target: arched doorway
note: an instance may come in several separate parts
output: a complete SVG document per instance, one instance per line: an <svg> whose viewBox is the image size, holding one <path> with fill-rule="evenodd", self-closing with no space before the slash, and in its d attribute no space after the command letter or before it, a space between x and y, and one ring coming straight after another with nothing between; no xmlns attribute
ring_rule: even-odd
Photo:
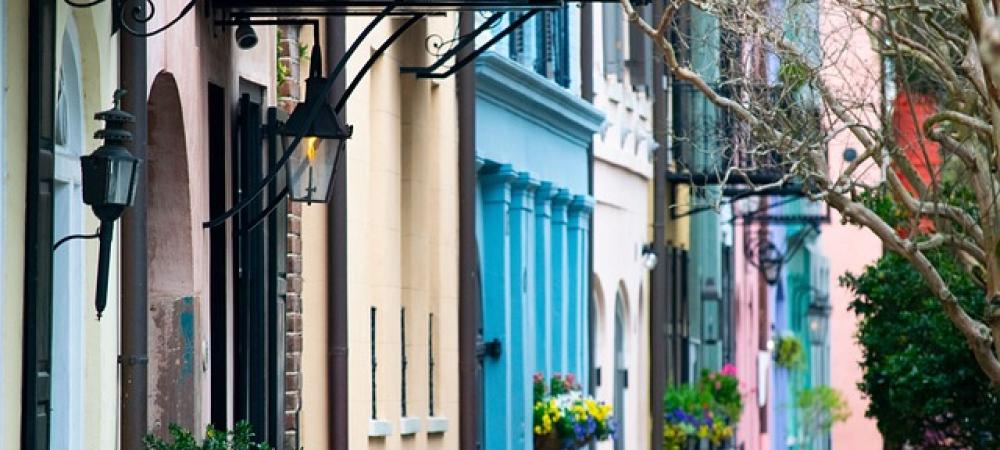
<svg viewBox="0 0 1000 450"><path fill-rule="evenodd" d="M189 166L182 107L177 83L173 75L167 72L160 72L153 81L148 98L147 111L147 187L147 220L146 229L148 254L147 267L149 314L149 391L155 393L148 406L151 432L163 436L169 423L176 423L188 429L200 429L199 400L192 392L199 392L201 371L196 369L200 360L196 347L199 324L198 304L193 296L194 272Z"/></svg>
<svg viewBox="0 0 1000 450"><path fill-rule="evenodd" d="M53 254L52 355L52 395L50 448L59 450L80 448L83 439L84 367L84 321L93 318L86 307L88 290L80 267L85 267L85 241L76 240L66 242ZM56 238L83 233L83 205L81 201L81 179L79 158L85 142L82 83L78 32L71 17L66 26L61 43L61 63L57 75L54 137L55 163L53 190L53 231Z"/></svg>
<svg viewBox="0 0 1000 450"><path fill-rule="evenodd" d="M628 421L625 412L626 391L628 386L628 364L626 358L626 348L627 316L623 289L621 287L616 291L614 323L614 370L613 410L620 428L617 437L614 441L615 450L625 450L625 428Z"/></svg>

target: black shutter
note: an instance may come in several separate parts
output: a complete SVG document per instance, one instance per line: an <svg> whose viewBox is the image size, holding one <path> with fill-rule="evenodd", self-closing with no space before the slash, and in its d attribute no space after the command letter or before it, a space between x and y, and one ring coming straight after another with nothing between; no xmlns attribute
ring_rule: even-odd
<svg viewBox="0 0 1000 450"><path fill-rule="evenodd" d="M280 199L277 205L270 204L285 186L285 179L280 173L235 219L234 225L236 256L235 320L237 333L236 382L236 420L248 419L258 440L267 442L275 448L283 448L284 424L284 310L285 284L287 199ZM274 141L265 142L262 127L263 101L265 93L263 87L244 81L241 85L242 95L239 102L238 149L234 163L237 195L250 195L271 171L280 155L278 142ZM268 122L272 124L278 111L272 107L268 111Z"/></svg>
<svg viewBox="0 0 1000 450"><path fill-rule="evenodd" d="M226 428L228 423L227 390L229 386L227 372L229 365L227 322L227 292L229 288L230 277L227 268L228 253L227 248L228 238L226 225L220 225L210 230L210 329L211 387L211 423L218 428ZM210 217L219 217L227 208L226 172L228 151L225 138L226 124L226 100L224 87L209 83L208 88L209 169L209 203Z"/></svg>
<svg viewBox="0 0 1000 450"><path fill-rule="evenodd" d="M569 46L569 36L568 13L567 7L563 7L557 11L553 11L553 31L552 39L553 53L554 75L555 81L560 85L564 87L569 87L570 81Z"/></svg>
<svg viewBox="0 0 1000 450"><path fill-rule="evenodd" d="M239 326L242 338L239 349L242 354L238 368L243 380L245 408L245 418L251 424L258 439L267 440L269 427L269 367L267 359L269 338L267 318L266 235L267 227L253 224L265 207L262 194L252 201L240 214L235 228L240 251L238 263L238 292L237 301L240 311L236 319L243 323ZM250 94L242 94L240 101L239 134L240 192L247 196L263 179L264 162L261 135L261 106L258 99L252 99Z"/></svg>
<svg viewBox="0 0 1000 450"><path fill-rule="evenodd" d="M629 46L629 59L628 63L630 78L632 85L635 90L647 90L650 88L652 76L652 47L650 39L638 26L628 24ZM652 19L652 5L644 5L638 8L641 17L649 24Z"/></svg>
<svg viewBox="0 0 1000 450"><path fill-rule="evenodd" d="M24 321L22 408L22 450L48 450L51 400L52 270L53 222L52 224L54 161L53 145L55 70L55 0L36 0L29 3L29 35L34 38L28 40L28 128L25 251Z"/></svg>

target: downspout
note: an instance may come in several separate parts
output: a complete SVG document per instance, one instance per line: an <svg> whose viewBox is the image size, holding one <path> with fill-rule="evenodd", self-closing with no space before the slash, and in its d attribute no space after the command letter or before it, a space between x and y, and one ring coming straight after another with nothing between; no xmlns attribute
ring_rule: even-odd
<svg viewBox="0 0 1000 450"><path fill-rule="evenodd" d="M581 25L581 52L580 59L581 81L581 97L587 102L592 104L594 99L594 86L593 47L594 42L593 23L593 4L589 2L583 2L580 21ZM586 276L589 276L586 285L593 289L590 282L594 268L594 239L595 231L594 224L596 213L596 199L594 189L594 142L593 137L587 144L588 195L595 199L594 211L589 215L589 220L587 242L588 251ZM592 370L595 355L593 343L588 341L588 347L587 351L588 361L587 371ZM589 373L587 377L588 387L591 393L596 392L595 373ZM586 311L590 312L591 292L585 292L586 304ZM589 334L591 324L587 323L588 339L593 338ZM594 320L588 314L588 321Z"/></svg>
<svg viewBox="0 0 1000 450"><path fill-rule="evenodd" d="M662 401L667 381L667 369L666 352L661 349L667 349L667 319L666 315L668 298L668 261L665 242L665 221L667 194L666 177L669 146L668 135L668 114L664 67L663 61L655 61L652 70L653 114L653 132L657 147L654 153L653 178L654 182L653 225L653 249L660 261L650 273L651 290L649 339L650 343L650 386L651 448L658 449L663 447L664 414ZM653 17L661 17L663 13L663 2L653 2Z"/></svg>
<svg viewBox="0 0 1000 450"><path fill-rule="evenodd" d="M459 404L460 411L459 430L459 447L464 450L478 449L481 417L479 391L479 364L476 350L481 320L479 293L479 269L476 238L476 188L477 184L475 134L475 76L474 65L468 65L457 73L459 142L458 169L459 211ZM460 12L459 25L461 35L471 35L475 26L475 12ZM461 59L471 54L471 48L463 47L457 57Z"/></svg>
<svg viewBox="0 0 1000 450"><path fill-rule="evenodd" d="M118 360L121 365L121 449L143 449L143 439L148 430L147 415L147 285L147 163L147 85L146 68L147 55L146 38L119 31L120 87L127 90L128 94L122 100L122 108L135 116L131 152L143 162L138 165L137 183L134 205L126 210L121 221L122 250L121 343L121 355ZM128 26L140 33L145 31L145 22L134 20L135 15L124 14Z"/></svg>
<svg viewBox="0 0 1000 450"><path fill-rule="evenodd" d="M328 353L327 358L328 368L328 444L331 449L349 449L348 384L348 311L347 264L348 260L347 243L347 174L348 157L342 154L334 181L332 199L327 208L327 234L328 238L327 259L328 299L327 328ZM346 31L344 16L325 18L325 58L331 66L342 59L345 53ZM335 81L329 95L332 104L336 104L344 93L346 76L342 73ZM346 120L346 107L341 117Z"/></svg>

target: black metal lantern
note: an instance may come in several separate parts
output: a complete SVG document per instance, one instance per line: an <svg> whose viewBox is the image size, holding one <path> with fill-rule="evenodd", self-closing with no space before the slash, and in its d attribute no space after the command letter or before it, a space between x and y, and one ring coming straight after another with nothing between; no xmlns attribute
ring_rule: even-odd
<svg viewBox="0 0 1000 450"><path fill-rule="evenodd" d="M758 253L758 266L763 274L767 285L775 285L778 281L780 277L782 265L784 264L784 257L776 245L769 241L767 241Z"/></svg>
<svg viewBox="0 0 1000 450"><path fill-rule="evenodd" d="M807 317L808 321L810 338L813 343L822 343L828 334L829 320L829 311L830 309L827 298L818 296L817 301L810 303L807 312Z"/></svg>
<svg viewBox="0 0 1000 450"><path fill-rule="evenodd" d="M310 76L306 81L306 101L298 105L282 128L281 133L287 145L297 136L301 134L302 138L290 157L287 168L288 186L291 200L308 202L328 202L337 157L352 134L352 129L344 124L327 101L323 94L323 88L327 80L322 74L321 54L318 46L314 46L311 58ZM319 108L313 119L309 120L313 108Z"/></svg>
<svg viewBox="0 0 1000 450"><path fill-rule="evenodd" d="M125 93L124 89L115 92L114 108L95 114L95 119L105 121L105 128L96 132L93 137L104 140L104 144L92 153L81 157L82 181L82 191L84 203L90 206L101 223L99 235L100 241L97 288L95 303L99 319L106 305L108 274L113 228L113 224L134 201L139 159L132 155L124 145L132 140L131 133L125 129L125 124L133 122L135 117L120 109L120 99Z"/></svg>

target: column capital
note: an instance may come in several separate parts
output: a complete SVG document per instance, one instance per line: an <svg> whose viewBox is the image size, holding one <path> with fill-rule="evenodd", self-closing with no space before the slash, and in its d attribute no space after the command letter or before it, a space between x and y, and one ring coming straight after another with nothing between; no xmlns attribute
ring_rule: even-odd
<svg viewBox="0 0 1000 450"><path fill-rule="evenodd" d="M483 188L483 200L489 203L502 202L509 202L510 188L510 183L516 178L517 174L509 164L500 164L488 162L480 169L480 178Z"/></svg>
<svg viewBox="0 0 1000 450"><path fill-rule="evenodd" d="M559 188L556 192L551 201L552 215L552 219L554 223L566 223L567 219L567 208L572 198L568 190L564 188Z"/></svg>
<svg viewBox="0 0 1000 450"><path fill-rule="evenodd" d="M594 207L594 202L593 198L587 195L574 195L568 206L568 220L570 228L581 229L585 229L589 228L589 217Z"/></svg>
<svg viewBox="0 0 1000 450"><path fill-rule="evenodd" d="M521 210L530 211L535 207L534 195L540 183L531 176L530 172L518 172L516 176L511 182L511 188L512 206Z"/></svg>

